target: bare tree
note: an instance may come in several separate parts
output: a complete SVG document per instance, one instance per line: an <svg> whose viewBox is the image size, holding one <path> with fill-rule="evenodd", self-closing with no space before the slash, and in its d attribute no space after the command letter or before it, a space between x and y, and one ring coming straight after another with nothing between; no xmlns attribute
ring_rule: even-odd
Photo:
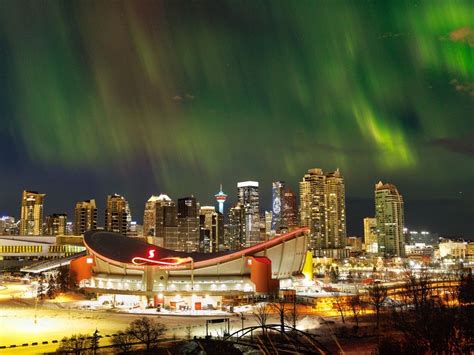
<svg viewBox="0 0 474 355"><path fill-rule="evenodd" d="M97 351L99 347L99 344L101 336L99 335L99 331L96 329L92 335L91 340L90 338L91 342L90 346L93 353L93 354L97 354Z"/></svg>
<svg viewBox="0 0 474 355"><path fill-rule="evenodd" d="M358 291L357 291L355 295L349 298L347 303L350 310L351 310L354 320L355 321L357 326L359 326L359 316L361 313L363 309L363 303Z"/></svg>
<svg viewBox="0 0 474 355"><path fill-rule="evenodd" d="M333 303L333 307L337 310L340 315L342 322L345 323L345 313L348 308L347 298L345 295L343 296L338 292L332 293Z"/></svg>
<svg viewBox="0 0 474 355"><path fill-rule="evenodd" d="M279 298L272 303L270 305L271 309L276 312L279 318L280 326L282 334L283 333L285 332L285 321L286 317L290 310L289 306L288 305L283 298Z"/></svg>
<svg viewBox="0 0 474 355"><path fill-rule="evenodd" d="M376 314L376 321L377 333L379 333L380 319L380 312L383 305L387 297L387 289L385 286L378 284L374 284L368 289L369 303L374 307Z"/></svg>
<svg viewBox="0 0 474 355"><path fill-rule="evenodd" d="M58 353L63 354L67 354L72 353L78 355L85 354L90 345L89 335L79 334L75 334L68 338L66 337L62 339L61 344L57 350Z"/></svg>
<svg viewBox="0 0 474 355"><path fill-rule="evenodd" d="M135 340L134 336L127 332L118 332L112 339L112 343L116 348L120 349L121 352L126 354L131 352L133 341Z"/></svg>
<svg viewBox="0 0 474 355"><path fill-rule="evenodd" d="M287 324L294 328L296 328L296 324L299 318L299 314L297 306L296 297L296 295L293 295L292 301L292 305L288 310L288 311L285 317L286 323Z"/></svg>
<svg viewBox="0 0 474 355"><path fill-rule="evenodd" d="M260 304L254 308L253 314L257 322L262 328L263 333L265 334L265 328L269 314L270 308L264 303Z"/></svg>
<svg viewBox="0 0 474 355"><path fill-rule="evenodd" d="M49 276L46 294L50 299L54 298L56 293L56 287L55 278L51 275Z"/></svg>
<svg viewBox="0 0 474 355"><path fill-rule="evenodd" d="M154 348L159 341L161 336L163 335L166 329L166 326L151 319L146 317L142 317L144 318L137 319L132 322L127 329L127 332L132 335L141 342L145 344L147 352Z"/></svg>

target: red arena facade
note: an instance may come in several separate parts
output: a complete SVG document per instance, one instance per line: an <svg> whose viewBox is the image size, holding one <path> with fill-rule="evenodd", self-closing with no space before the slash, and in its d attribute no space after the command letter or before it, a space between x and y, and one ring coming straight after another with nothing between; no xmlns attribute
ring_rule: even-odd
<svg viewBox="0 0 474 355"><path fill-rule="evenodd" d="M188 253L170 250L146 243L138 238L127 237L117 233L101 231L92 231L85 234L84 239L87 255L71 261L71 269L75 274L81 286L89 292L94 292L100 297L113 298L114 302L125 299L136 304L168 307L172 309L213 309L220 308L227 304L234 304L240 300L260 295L267 295L278 291L283 283L291 283L291 279L301 275L307 256L307 228L300 228L242 250L213 253Z"/></svg>

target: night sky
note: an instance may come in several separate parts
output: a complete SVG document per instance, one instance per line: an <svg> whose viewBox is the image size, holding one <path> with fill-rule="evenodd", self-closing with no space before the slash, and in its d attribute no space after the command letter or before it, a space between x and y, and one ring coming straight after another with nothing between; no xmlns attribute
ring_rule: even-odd
<svg viewBox="0 0 474 355"><path fill-rule="evenodd" d="M263 209L270 209L271 180L286 180L297 192L298 182L308 168L320 167L328 171L340 168L346 180L348 234L362 234L362 217L373 215L373 188L378 179L396 184L406 201L406 226L452 235L474 236L474 1L236 1L41 1L1 0L0 5L0 213L19 216L22 189L46 192L45 213L71 212L76 201L96 197L101 218L107 193L121 193L130 201L133 218L141 223L144 204L149 195L164 192L176 199L193 193L202 204L211 204L221 182L235 204L237 180L260 180Z"/></svg>

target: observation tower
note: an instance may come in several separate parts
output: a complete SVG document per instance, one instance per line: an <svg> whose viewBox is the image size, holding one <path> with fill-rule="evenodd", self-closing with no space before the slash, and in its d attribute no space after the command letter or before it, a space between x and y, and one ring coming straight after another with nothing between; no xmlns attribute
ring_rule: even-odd
<svg viewBox="0 0 474 355"><path fill-rule="evenodd" d="M220 186L220 190L216 195L215 193L215 198L218 203L219 207L218 209L221 214L224 214L224 204L227 198L227 196L222 190L222 183Z"/></svg>

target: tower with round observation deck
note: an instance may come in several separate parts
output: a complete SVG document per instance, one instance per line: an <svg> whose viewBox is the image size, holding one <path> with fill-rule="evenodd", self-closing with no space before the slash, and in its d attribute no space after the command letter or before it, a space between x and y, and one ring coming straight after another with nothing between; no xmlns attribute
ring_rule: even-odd
<svg viewBox="0 0 474 355"><path fill-rule="evenodd" d="M215 198L218 203L218 209L221 214L225 213L224 212L224 204L227 198L227 196L222 190L222 183L220 186L220 190L216 195L215 193Z"/></svg>

